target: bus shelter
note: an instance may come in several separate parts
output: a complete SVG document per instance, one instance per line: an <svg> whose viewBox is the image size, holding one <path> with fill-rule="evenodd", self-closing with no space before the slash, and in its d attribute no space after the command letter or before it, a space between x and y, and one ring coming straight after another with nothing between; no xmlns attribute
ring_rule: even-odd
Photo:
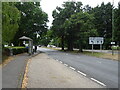
<svg viewBox="0 0 120 90"><path fill-rule="evenodd" d="M29 41L28 50L29 55L32 55L33 51L33 40L31 38L24 36L23 36L18 39L23 40L28 40Z"/></svg>

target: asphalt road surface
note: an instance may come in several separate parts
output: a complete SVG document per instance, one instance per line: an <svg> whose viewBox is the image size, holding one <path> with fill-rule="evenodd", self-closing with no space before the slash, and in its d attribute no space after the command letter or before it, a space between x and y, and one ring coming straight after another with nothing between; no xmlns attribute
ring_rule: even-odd
<svg viewBox="0 0 120 90"><path fill-rule="evenodd" d="M120 62L106 59L98 58L90 56L88 56L81 54L74 54L63 52L59 52L61 51L54 50L43 48L38 48L38 50L39 50L46 53L47 54L54 59L55 59L59 60L68 65L71 66L77 70L78 70L86 74L86 77L90 78L94 78L96 80L105 84L107 88L118 88L118 63Z"/></svg>

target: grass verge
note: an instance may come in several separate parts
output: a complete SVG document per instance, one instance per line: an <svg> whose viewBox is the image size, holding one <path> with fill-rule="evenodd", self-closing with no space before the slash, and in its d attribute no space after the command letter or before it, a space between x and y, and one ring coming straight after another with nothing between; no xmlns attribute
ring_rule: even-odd
<svg viewBox="0 0 120 90"><path fill-rule="evenodd" d="M86 51L84 51L83 54L91 56L94 56L100 58L110 59L115 60L120 60L118 58L118 54L111 55L113 54L110 53L103 53L97 52L93 52L93 55L92 52Z"/></svg>

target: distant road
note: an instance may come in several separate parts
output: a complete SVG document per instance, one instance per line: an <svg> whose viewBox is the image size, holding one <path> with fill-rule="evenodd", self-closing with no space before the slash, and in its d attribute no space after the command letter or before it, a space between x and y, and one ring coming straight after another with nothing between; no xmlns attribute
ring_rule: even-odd
<svg viewBox="0 0 120 90"><path fill-rule="evenodd" d="M99 81L103 83L109 88L118 88L118 61L115 61L106 59L98 58L90 56L88 56L81 54L74 54L63 52L59 52L61 51L54 50L43 48L39 48L37 49L44 52L54 59L61 60L63 63L68 64L68 65L73 67L78 70L86 74L88 78L94 78Z"/></svg>

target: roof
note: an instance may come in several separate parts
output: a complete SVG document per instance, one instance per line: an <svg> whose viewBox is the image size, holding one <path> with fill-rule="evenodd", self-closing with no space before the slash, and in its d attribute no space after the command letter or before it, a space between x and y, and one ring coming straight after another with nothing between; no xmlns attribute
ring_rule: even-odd
<svg viewBox="0 0 120 90"><path fill-rule="evenodd" d="M31 38L24 36L20 37L19 39L31 40L33 40Z"/></svg>

